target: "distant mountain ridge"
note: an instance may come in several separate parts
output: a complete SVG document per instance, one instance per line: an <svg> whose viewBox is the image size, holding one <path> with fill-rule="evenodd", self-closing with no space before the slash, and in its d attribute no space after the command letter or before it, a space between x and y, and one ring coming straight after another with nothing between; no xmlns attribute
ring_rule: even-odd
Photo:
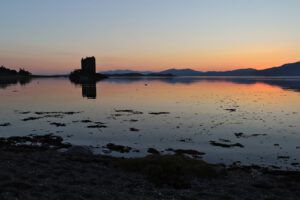
<svg viewBox="0 0 300 200"><path fill-rule="evenodd" d="M175 76L200 76L204 73L202 72L191 69L176 69L172 68L174 69L170 69L163 71L162 71L158 73L173 74Z"/></svg>
<svg viewBox="0 0 300 200"><path fill-rule="evenodd" d="M188 68L184 69L177 69L173 68L158 72L145 71L123 70L114 70L102 72L100 73L109 74L143 74L145 75L150 74L171 74L175 76L300 76L300 62L295 62L297 63L292 63L281 65L283 66L269 68L262 70L258 70L250 68L244 69L239 69L227 71L208 71L206 72L193 70Z"/></svg>
<svg viewBox="0 0 300 200"><path fill-rule="evenodd" d="M142 71L130 70L127 69L123 70L115 70L101 71L100 73L108 75L106 74L116 74L114 75L119 74L149 74L154 72L150 71Z"/></svg>
<svg viewBox="0 0 300 200"><path fill-rule="evenodd" d="M282 66L270 68L262 70L257 70L254 74L254 75L259 76L300 76L300 62L295 62L297 63L291 63L282 65Z"/></svg>
<svg viewBox="0 0 300 200"><path fill-rule="evenodd" d="M176 76L250 76L258 70L252 69L240 69L229 71L223 71L225 72L217 71L211 71L205 72L197 71L190 69L171 69L160 72L161 73L167 73L172 74Z"/></svg>

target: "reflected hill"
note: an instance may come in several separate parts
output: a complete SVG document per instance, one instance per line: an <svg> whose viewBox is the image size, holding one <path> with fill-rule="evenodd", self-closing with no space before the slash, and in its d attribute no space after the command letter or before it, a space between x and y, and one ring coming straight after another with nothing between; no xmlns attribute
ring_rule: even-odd
<svg viewBox="0 0 300 200"><path fill-rule="evenodd" d="M4 89L12 85L20 84L21 85L25 85L31 82L32 79L29 77L0 77L0 89Z"/></svg>
<svg viewBox="0 0 300 200"><path fill-rule="evenodd" d="M294 63L290 63L282 65L277 67L273 67L261 70L254 69L250 68L246 69L238 69L227 71L198 71L191 69L170 69L160 72L161 73L167 73L172 74L178 76L245 76L243 77L252 76L300 76L300 62L296 62Z"/></svg>
<svg viewBox="0 0 300 200"><path fill-rule="evenodd" d="M262 70L258 70L252 75L259 76L300 76L300 62L295 62L297 63L291 63L282 65L282 66L270 68Z"/></svg>
<svg viewBox="0 0 300 200"><path fill-rule="evenodd" d="M180 76L176 77L126 77L110 78L103 81L107 82L124 83L139 82L143 82L143 83L151 81L158 81L170 84L191 84L208 81L212 82L216 81L222 81L229 82L237 84L251 84L262 83L267 84L272 86L276 86L286 90L290 90L298 92L300 92L300 77L290 77L292 76L286 77L230 77L226 76L222 77L219 76L215 77L210 76L208 77L201 76L197 77L196 76L192 77L188 76L184 77L185 76Z"/></svg>

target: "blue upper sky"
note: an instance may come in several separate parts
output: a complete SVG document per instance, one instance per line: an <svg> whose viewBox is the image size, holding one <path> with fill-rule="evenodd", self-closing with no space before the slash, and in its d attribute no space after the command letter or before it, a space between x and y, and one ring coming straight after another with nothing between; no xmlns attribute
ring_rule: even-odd
<svg viewBox="0 0 300 200"><path fill-rule="evenodd" d="M34 72L39 73L55 73L68 72L79 65L80 57L96 55L98 69L127 68L145 70L158 70L173 67L189 67L200 70L230 69L240 67L249 67L262 68L300 60L300 0L294 0L53 0L49 1L37 0L0 0L0 64L12 66L24 66Z"/></svg>

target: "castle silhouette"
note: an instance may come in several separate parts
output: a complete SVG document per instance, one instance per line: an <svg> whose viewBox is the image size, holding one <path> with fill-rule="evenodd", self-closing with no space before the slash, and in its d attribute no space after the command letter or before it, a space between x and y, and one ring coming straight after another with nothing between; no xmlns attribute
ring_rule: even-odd
<svg viewBox="0 0 300 200"><path fill-rule="evenodd" d="M81 61L81 70L83 73L90 74L96 74L96 61L95 57L85 57L87 58L82 58Z"/></svg>
<svg viewBox="0 0 300 200"><path fill-rule="evenodd" d="M72 82L81 84L82 83L88 83L98 81L102 79L106 78L108 77L102 74L96 73L96 61L95 57L87 57L81 59L81 69L77 69L70 73L69 77Z"/></svg>

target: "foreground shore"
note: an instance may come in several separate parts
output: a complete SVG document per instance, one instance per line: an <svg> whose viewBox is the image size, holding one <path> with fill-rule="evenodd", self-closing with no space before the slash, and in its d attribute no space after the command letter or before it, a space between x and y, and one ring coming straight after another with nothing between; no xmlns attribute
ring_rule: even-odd
<svg viewBox="0 0 300 200"><path fill-rule="evenodd" d="M225 167L221 165L212 165L200 160L191 159L183 155L150 155L144 158L126 159L95 155L82 147L73 147L62 142L61 138L52 136L43 137L41 136L19 137L0 140L0 199L70 199L74 200L79 199L297 199L300 195L300 172L273 171L256 167Z"/></svg>

